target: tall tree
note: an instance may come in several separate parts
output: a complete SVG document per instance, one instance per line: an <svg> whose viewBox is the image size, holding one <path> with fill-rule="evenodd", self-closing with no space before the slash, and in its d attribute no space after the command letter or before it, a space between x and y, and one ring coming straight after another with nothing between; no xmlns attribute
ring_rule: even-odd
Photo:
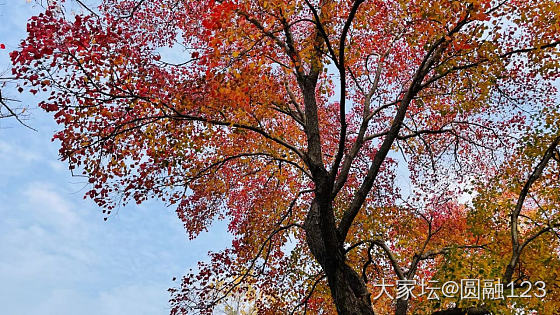
<svg viewBox="0 0 560 315"><path fill-rule="evenodd" d="M516 309L552 309L557 301L533 296L527 300L471 300L451 298L435 301L424 294L415 299L389 289L390 295L378 295L381 281L388 278L406 281L454 279L489 275L513 283L512 290L526 290L525 281L546 280L550 288L560 284L548 267L558 265L558 114L555 81L559 78L560 5L557 1L435 0L296 0L221 0L104 0L98 8L86 8L79 14L67 14L63 1L50 1L46 11L28 21L28 37L12 55L14 74L31 86L30 91L51 93L39 106L52 113L62 129L53 137L61 142L61 154L73 171L88 177L92 188L86 195L98 203L108 217L117 205L157 198L175 206L189 236L194 238L218 218L227 218L234 239L231 247L216 253L183 278L181 287L172 289L172 313L209 312L229 295L250 286L259 292L255 306L265 313L305 312L351 314L428 313L439 310L439 314L504 312ZM166 60L164 52L168 47L183 60ZM474 201L464 196L470 189L479 192Z"/></svg>

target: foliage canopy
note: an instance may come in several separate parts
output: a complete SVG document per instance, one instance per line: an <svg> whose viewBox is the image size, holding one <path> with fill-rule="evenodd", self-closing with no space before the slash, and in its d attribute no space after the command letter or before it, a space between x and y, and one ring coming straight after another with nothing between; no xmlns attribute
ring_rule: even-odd
<svg viewBox="0 0 560 315"><path fill-rule="evenodd" d="M46 11L28 21L28 36L11 55L15 73L31 90L51 93L40 105L63 127L53 137L61 142L60 153L71 169L88 177L92 189L87 193L109 217L113 208L132 200L138 203L155 197L175 206L188 234L194 238L218 218L227 218L234 242L183 278L180 287L171 289L172 313L209 312L227 296L245 290L260 313L418 314L509 313L521 309L549 315L560 308L559 193L560 128L557 83L559 75L560 2L552 0L464 0L363 0L345 1L323 0L197 0L104 0L98 8L83 7L83 13L68 13L64 1L50 1ZM491 279L514 283L516 293L527 289L525 281L546 283L547 296L521 299L470 300L453 297L434 300L415 291L416 298L402 298L377 297L382 279L442 281L470 278ZM183 59L179 63L167 60L162 52L169 48Z"/></svg>

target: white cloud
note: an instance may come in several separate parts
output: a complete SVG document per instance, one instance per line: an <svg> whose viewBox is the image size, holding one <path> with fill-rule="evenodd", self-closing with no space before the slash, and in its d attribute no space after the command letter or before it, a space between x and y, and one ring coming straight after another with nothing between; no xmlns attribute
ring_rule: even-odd
<svg viewBox="0 0 560 315"><path fill-rule="evenodd" d="M39 158L33 151L29 150L25 150L20 146L14 146L7 142L0 140L0 153L3 157L5 159L17 160L21 162L32 162L39 159Z"/></svg>
<svg viewBox="0 0 560 315"><path fill-rule="evenodd" d="M4 141L0 139L0 176L5 177L12 176L21 172L24 166L36 161L39 160L39 156L31 150L27 150L21 146L16 146L8 142Z"/></svg>
<svg viewBox="0 0 560 315"><path fill-rule="evenodd" d="M73 233L78 231L82 228L80 220L77 215L71 204L60 196L60 194L56 192L50 184L39 182L32 182L27 188L24 193L25 198L27 199L25 211L33 211L35 217L48 224L54 227L67 229L71 229Z"/></svg>
<svg viewBox="0 0 560 315"><path fill-rule="evenodd" d="M3 219L0 223L0 270L0 302L3 314L28 314L32 315L55 314L59 315L74 314L169 314L167 289L171 284L171 274L163 275L164 279L152 279L154 270L158 269L158 263L169 269L177 270L177 266L172 264L174 256L164 248L158 250L158 239L155 244L149 244L149 235L154 233L153 227L149 226L143 231L131 227L123 230L119 226L104 223L93 209L79 209L77 204L68 201L58 187L45 182L31 182L9 196L0 196L0 215ZM171 261L161 262L162 256Z"/></svg>
<svg viewBox="0 0 560 315"><path fill-rule="evenodd" d="M33 305L28 310L29 314L53 315L80 314L120 315L125 314L146 315L169 314L169 309L165 306L161 306L161 299L166 298L165 289L160 286L154 285L131 285L127 286L116 287L109 290L103 291L94 296L85 295L83 291L87 291L87 289L74 290L68 289L60 289L51 291L38 303Z"/></svg>

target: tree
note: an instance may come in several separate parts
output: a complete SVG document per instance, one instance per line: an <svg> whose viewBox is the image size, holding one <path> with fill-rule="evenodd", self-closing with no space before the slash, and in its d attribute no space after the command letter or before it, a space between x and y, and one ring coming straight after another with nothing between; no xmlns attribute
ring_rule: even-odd
<svg viewBox="0 0 560 315"><path fill-rule="evenodd" d="M0 119L5 118L13 118L21 124L33 130L36 130L29 126L23 121L26 117L26 113L27 108L23 107L14 107L11 103L20 101L11 98L2 93L3 89L5 93L5 89L8 84L12 82L14 78L5 76L4 69L2 69L2 73L0 73ZM6 44L0 41L0 52L4 52L6 48ZM4 3L0 3L0 7L6 4Z"/></svg>
<svg viewBox="0 0 560 315"><path fill-rule="evenodd" d="M24 122L24 120L27 116L26 113L27 107L14 107L11 103L15 102L19 102L19 100L13 99L5 96L2 91L9 84L7 83L13 82L13 78L4 77L0 77L0 119L5 118L13 118L22 125L32 130L36 130Z"/></svg>
<svg viewBox="0 0 560 315"><path fill-rule="evenodd" d="M556 293L559 281L551 266L558 266L558 141L559 134L557 93L560 4L556 1L433 0L277 1L106 0L96 9L84 7L84 14L66 14L63 1L51 1L45 12L29 20L27 37L13 54L14 74L30 84L32 93L50 91L50 97L39 104L64 128L53 137L61 142L61 154L71 169L88 177L92 189L85 195L96 201L108 217L118 205L157 198L175 206L189 236L195 237L217 218L227 218L234 240L230 248L211 254L210 260L184 277L180 287L171 289L172 313L209 312L229 295L249 286L260 292L255 305L264 313L302 312L351 314L420 313L448 314L526 311L537 310L549 315L557 304L557 295L523 300L469 300L450 297L436 301L423 294L415 297L378 295L381 280L432 281L488 275L510 283L515 292L527 290L527 281L543 281ZM164 47L182 50L183 61L169 61L161 54Z"/></svg>
<svg viewBox="0 0 560 315"><path fill-rule="evenodd" d="M17 100L6 97L6 95L2 93L2 89L6 89L5 88L9 82L13 81L13 78L7 77L0 73L0 119L5 118L13 118L23 125L31 129L33 129L24 123L22 120L26 109L25 108L15 107L9 103L11 102L17 102ZM0 50L6 49L6 45L0 42Z"/></svg>

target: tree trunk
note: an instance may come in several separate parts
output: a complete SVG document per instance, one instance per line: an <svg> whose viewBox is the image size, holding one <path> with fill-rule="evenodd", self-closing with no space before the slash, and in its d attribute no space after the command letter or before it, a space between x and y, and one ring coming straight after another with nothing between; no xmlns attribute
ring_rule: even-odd
<svg viewBox="0 0 560 315"><path fill-rule="evenodd" d="M328 241L333 235L337 235L334 225L330 231L326 231L326 225L321 223L321 219L320 214L325 212L321 212L319 200L316 198L312 203L311 208L308 214L305 222L306 238L307 243L312 253L323 269L326 275L331 292L338 314L345 315L374 315L370 295L363 280L351 267L346 264L342 246Z"/></svg>
<svg viewBox="0 0 560 315"><path fill-rule="evenodd" d="M512 281L514 270L517 263L517 261L516 257L512 257L512 258L510 262L506 267L502 281L503 281L504 285L506 285Z"/></svg>
<svg viewBox="0 0 560 315"><path fill-rule="evenodd" d="M407 300L401 299L397 299L397 301L395 311L395 315L406 315L408 310L408 298Z"/></svg>

